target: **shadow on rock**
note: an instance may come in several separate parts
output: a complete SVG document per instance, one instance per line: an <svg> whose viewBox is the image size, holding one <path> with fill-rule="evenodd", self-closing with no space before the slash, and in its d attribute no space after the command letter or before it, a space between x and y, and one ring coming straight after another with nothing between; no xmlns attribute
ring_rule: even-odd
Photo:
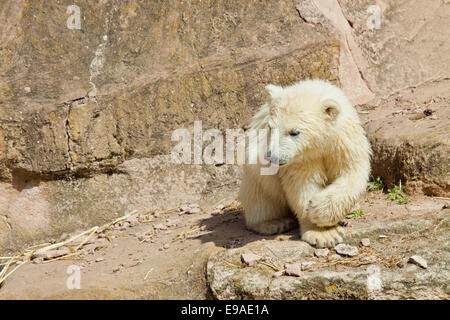
<svg viewBox="0 0 450 320"><path fill-rule="evenodd" d="M226 211L223 213L206 218L200 221L199 225L205 227L205 231L209 231L208 233L199 235L196 239L200 239L204 243L209 242L213 242L216 246L220 246L228 249L231 248L239 248L249 243L264 239L270 240L275 239L282 241L287 239L300 240L298 233L298 228L282 234L272 235L261 235L248 230L245 224L245 219L242 210L233 210L231 211Z"/></svg>

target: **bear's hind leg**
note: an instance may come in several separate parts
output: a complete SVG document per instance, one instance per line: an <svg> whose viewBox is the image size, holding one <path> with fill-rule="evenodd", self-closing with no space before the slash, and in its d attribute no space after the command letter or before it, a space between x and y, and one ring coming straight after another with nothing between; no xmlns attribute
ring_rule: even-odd
<svg viewBox="0 0 450 320"><path fill-rule="evenodd" d="M250 230L263 235L270 235L284 232L296 228L298 224L297 220L291 212L284 197L283 193L280 193L281 188L277 177L264 177L262 181L259 179L252 179L248 176L243 179L240 192L239 199L243 207L244 211L247 228Z"/></svg>
<svg viewBox="0 0 450 320"><path fill-rule="evenodd" d="M250 230L263 235L271 235L280 233L294 229L299 225L297 221L284 202L280 201L274 201L275 199L267 197L265 198L261 197L252 201L243 203L247 228Z"/></svg>
<svg viewBox="0 0 450 320"><path fill-rule="evenodd" d="M294 229L298 226L297 222L294 218L288 217L276 219L261 222L257 223L247 223L247 228L259 234L264 235L270 235L277 234Z"/></svg>

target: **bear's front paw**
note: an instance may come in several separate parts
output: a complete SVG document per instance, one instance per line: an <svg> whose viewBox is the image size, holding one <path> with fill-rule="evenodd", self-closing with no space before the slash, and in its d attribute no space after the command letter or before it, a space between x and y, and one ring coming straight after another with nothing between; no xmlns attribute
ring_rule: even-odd
<svg viewBox="0 0 450 320"><path fill-rule="evenodd" d="M336 215L333 210L332 201L328 196L322 193L319 193L313 197L309 202L307 210L307 216L310 221L316 225L322 227L327 227L336 225L339 220L337 220Z"/></svg>
<svg viewBox="0 0 450 320"><path fill-rule="evenodd" d="M334 227L322 228L321 227L311 228L306 230L302 229L301 239L318 248L333 247L337 244L343 242L344 230L342 227L338 227Z"/></svg>

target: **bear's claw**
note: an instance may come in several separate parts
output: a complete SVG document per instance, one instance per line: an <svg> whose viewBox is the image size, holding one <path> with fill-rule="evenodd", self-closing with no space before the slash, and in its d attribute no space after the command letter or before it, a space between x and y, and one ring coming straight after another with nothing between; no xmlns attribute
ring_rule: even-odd
<svg viewBox="0 0 450 320"><path fill-rule="evenodd" d="M333 227L323 228L318 227L309 229L302 232L301 239L318 248L333 247L337 244L343 242L344 230L342 227Z"/></svg>

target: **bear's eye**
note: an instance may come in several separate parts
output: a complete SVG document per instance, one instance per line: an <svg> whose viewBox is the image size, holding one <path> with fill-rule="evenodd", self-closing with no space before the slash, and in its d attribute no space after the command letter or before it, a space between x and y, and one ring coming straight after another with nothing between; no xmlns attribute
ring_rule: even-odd
<svg viewBox="0 0 450 320"><path fill-rule="evenodd" d="M291 136L296 136L300 134L300 129L296 128L291 130L290 129L289 134Z"/></svg>

